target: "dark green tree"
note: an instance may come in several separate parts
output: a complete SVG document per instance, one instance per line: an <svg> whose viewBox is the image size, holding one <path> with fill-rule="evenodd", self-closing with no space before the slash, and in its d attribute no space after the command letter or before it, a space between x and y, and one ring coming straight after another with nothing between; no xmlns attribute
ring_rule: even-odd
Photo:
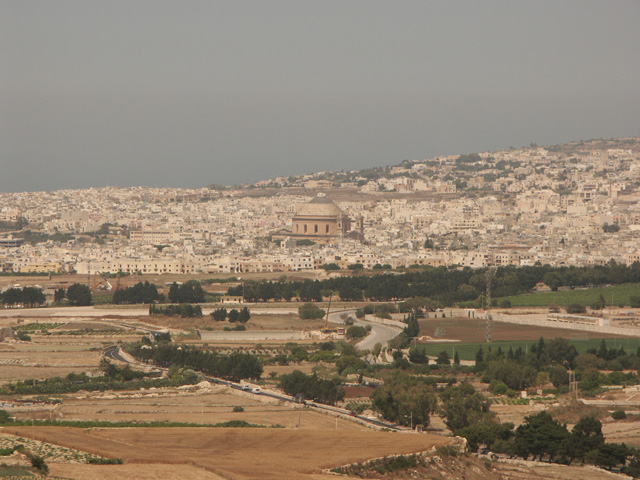
<svg viewBox="0 0 640 480"><path fill-rule="evenodd" d="M76 283L75 283L67 289L67 296L70 306L87 306L92 304L92 294L90 289L88 286Z"/></svg>

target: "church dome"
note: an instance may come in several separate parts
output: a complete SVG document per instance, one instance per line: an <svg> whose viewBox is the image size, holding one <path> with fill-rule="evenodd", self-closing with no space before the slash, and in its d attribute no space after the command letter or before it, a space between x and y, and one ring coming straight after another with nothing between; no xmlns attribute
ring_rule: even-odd
<svg viewBox="0 0 640 480"><path fill-rule="evenodd" d="M317 196L307 203L300 206L295 216L329 217L336 217L344 214L339 207L331 200L324 196Z"/></svg>

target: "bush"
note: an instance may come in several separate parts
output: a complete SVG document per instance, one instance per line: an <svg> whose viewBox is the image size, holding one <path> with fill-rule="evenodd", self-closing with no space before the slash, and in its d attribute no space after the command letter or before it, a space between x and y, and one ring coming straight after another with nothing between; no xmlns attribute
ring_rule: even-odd
<svg viewBox="0 0 640 480"><path fill-rule="evenodd" d="M5 410L0 410L0 425L3 425L11 422L12 421L11 417L7 411Z"/></svg>
<svg viewBox="0 0 640 480"><path fill-rule="evenodd" d="M49 469L48 465L45 463L44 458L38 455L35 455L31 457L31 465L38 470L46 475L48 473Z"/></svg>
<svg viewBox="0 0 640 480"><path fill-rule="evenodd" d="M566 310L567 314L582 314L586 313L586 308L584 305L577 303L572 303L566 307Z"/></svg>
<svg viewBox="0 0 640 480"><path fill-rule="evenodd" d="M626 419L627 417L626 412L623 410L620 409L613 412L612 411L611 417L615 420L619 420Z"/></svg>
<svg viewBox="0 0 640 480"><path fill-rule="evenodd" d="M495 395L503 395L507 393L508 388L506 384L498 380L493 379L495 380L492 380L489 387L489 391Z"/></svg>
<svg viewBox="0 0 640 480"><path fill-rule="evenodd" d="M347 329L346 334L347 338L360 338L364 337L367 333L367 331L364 327L360 326L351 326L351 327Z"/></svg>
<svg viewBox="0 0 640 480"><path fill-rule="evenodd" d="M234 406L233 408L233 412L243 412L245 411L243 407L241 406Z"/></svg>
<svg viewBox="0 0 640 480"><path fill-rule="evenodd" d="M300 319L317 319L322 318L325 314L324 310L311 303L306 303L298 308Z"/></svg>

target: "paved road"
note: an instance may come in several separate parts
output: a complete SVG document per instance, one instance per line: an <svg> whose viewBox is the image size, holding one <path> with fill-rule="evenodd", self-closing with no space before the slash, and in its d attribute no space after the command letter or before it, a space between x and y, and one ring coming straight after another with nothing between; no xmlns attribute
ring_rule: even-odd
<svg viewBox="0 0 640 480"><path fill-rule="evenodd" d="M328 405L311 402L306 402L305 406L311 409L322 410L342 414L369 424L392 430L404 431L396 425L380 421L366 417L352 414L349 410ZM265 390L261 390L260 393L255 393L242 387L247 383L237 383L219 378L208 376L203 376L206 380L214 384L223 385L227 386L235 390L243 391L249 394L271 398L288 403L299 403L292 397ZM117 346L107 347L104 353L105 357L127 363L134 364L138 362L131 362L121 355L120 348ZM168 369L157 367L160 371ZM255 387L251 384L251 388Z"/></svg>
<svg viewBox="0 0 640 480"><path fill-rule="evenodd" d="M376 343L380 343L384 346L386 346L388 341L397 336L401 331L403 330L397 327L389 326L367 321L363 319L355 319L354 324L366 327L371 325L371 331L364 339L355 345L357 350L372 350ZM346 313L346 314L355 317L355 309L350 310L342 310L330 313L328 320L333 323L340 324L344 324L341 315Z"/></svg>

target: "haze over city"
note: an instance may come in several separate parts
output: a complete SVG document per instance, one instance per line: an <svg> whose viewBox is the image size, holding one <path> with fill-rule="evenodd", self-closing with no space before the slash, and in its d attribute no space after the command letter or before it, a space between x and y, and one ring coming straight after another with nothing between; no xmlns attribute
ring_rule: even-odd
<svg viewBox="0 0 640 480"><path fill-rule="evenodd" d="M4 2L0 3L0 191L10 192L139 185L199 188L211 184L249 183L268 178L331 170L348 170L393 164L408 160L517 147L531 144L548 145L583 139L637 136L640 124L640 59L638 55L640 3L632 1L592 2L365 2L343 1L303 2L286 1L264 2Z"/></svg>

